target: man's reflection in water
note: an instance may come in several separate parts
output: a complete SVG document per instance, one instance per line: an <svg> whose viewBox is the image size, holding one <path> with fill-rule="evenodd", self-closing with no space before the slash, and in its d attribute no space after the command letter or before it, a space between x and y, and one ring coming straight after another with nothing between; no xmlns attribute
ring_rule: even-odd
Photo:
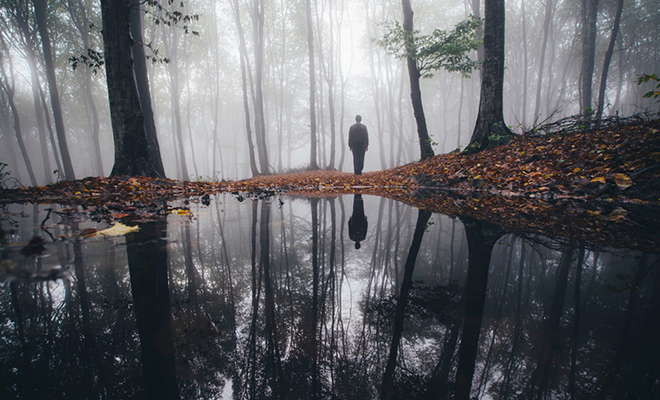
<svg viewBox="0 0 660 400"><path fill-rule="evenodd" d="M349 219L348 223L349 235L351 240L355 241L355 249L361 249L360 241L363 241L366 237L368 226L367 219L364 212L364 206L361 194L354 194L353 213Z"/></svg>

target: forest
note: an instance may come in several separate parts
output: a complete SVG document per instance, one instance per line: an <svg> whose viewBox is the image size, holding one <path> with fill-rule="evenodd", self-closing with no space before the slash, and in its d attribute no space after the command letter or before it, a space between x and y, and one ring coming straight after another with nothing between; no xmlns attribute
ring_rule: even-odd
<svg viewBox="0 0 660 400"><path fill-rule="evenodd" d="M129 5L133 69L150 144L133 145L161 151L162 175L179 180L235 180L263 174L310 169L352 170L346 132L358 113L372 136L364 171L376 171L417 161L430 151L437 154L468 148L479 112L483 46L465 53L477 65L470 73L445 66L435 71L420 68L419 91L428 139L420 139L418 115L411 103L411 80L406 60L393 54L384 43L393 25L404 18L399 2L359 1L192 1L133 2ZM48 1L4 0L0 3L1 23L0 116L0 160L20 185L33 186L78 178L110 175L117 161L110 105L126 96L116 94L107 82L117 82L106 71L101 3L85 0ZM657 0L519 1L501 2L506 15L501 110L506 128L518 134L571 115L592 115L597 119L658 110L653 98L642 97L655 88L655 80L639 83L642 76L652 77L659 69L660 5ZM483 21L485 6L478 1L426 1L405 2L414 16L409 24L420 38L432 37L435 29L448 32L472 16ZM476 25L476 37L487 26Z"/></svg>
<svg viewBox="0 0 660 400"><path fill-rule="evenodd" d="M0 398L5 399L506 399L660 399L660 123L660 0L212 0L0 0Z"/></svg>

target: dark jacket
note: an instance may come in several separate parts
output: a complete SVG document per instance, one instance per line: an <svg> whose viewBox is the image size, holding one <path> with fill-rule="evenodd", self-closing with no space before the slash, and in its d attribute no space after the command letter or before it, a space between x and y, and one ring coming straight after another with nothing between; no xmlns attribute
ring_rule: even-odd
<svg viewBox="0 0 660 400"><path fill-rule="evenodd" d="M349 139L348 144L350 149L356 149L354 148L365 149L368 147L369 143L368 131L366 126L358 122L351 126L349 130Z"/></svg>

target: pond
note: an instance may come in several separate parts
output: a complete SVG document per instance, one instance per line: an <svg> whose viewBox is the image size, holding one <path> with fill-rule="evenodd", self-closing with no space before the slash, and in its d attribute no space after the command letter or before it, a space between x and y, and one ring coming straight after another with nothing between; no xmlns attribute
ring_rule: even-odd
<svg viewBox="0 0 660 400"><path fill-rule="evenodd" d="M118 210L47 205L10 205L1 210L0 327L0 398L61 399L251 399L274 398L299 399L451 398L464 399L556 398L641 399L660 398L660 255L535 235L519 236L507 233L500 227L468 217L451 218L377 196L357 195L316 198L277 196L255 200L226 194L204 201L172 204L170 213L151 212L132 219ZM134 230L98 234L119 220Z"/></svg>

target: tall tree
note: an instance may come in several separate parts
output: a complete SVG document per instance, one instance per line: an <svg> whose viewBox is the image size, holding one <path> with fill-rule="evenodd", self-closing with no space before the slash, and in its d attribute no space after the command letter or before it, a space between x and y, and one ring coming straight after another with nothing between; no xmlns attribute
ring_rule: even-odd
<svg viewBox="0 0 660 400"><path fill-rule="evenodd" d="M317 137L316 114L316 90L314 52L314 38L311 5L310 0L306 0L307 39L308 45L310 90L310 115L311 141L310 164L310 169L317 169L319 168L317 160Z"/></svg>
<svg viewBox="0 0 660 400"><path fill-rule="evenodd" d="M145 50L145 45L143 37L143 12L139 7L142 2L139 0L130 0L130 29L133 40L132 50L135 79L143 115L145 131L149 145L149 157L154 167L161 176L165 176L164 168L160 154L160 150L154 118L153 107L152 107Z"/></svg>
<svg viewBox="0 0 660 400"><path fill-rule="evenodd" d="M39 71L37 65L36 46L34 32L29 23L30 5L23 1L13 3L13 15L20 33L22 43L22 47L25 53L25 57L30 71L35 115L41 148L42 163L45 181L52 184L51 174L52 170L50 166L45 129L44 116L47 116L47 108L43 107L40 96L41 86ZM57 146L53 143L54 155L56 152Z"/></svg>
<svg viewBox="0 0 660 400"><path fill-rule="evenodd" d="M248 95L248 84L247 86L248 73L251 74L248 62L247 47L241 21L238 0L234 0L231 4L239 38L240 65L242 86L242 96L244 109L249 159L251 171L253 176L256 176L260 173L256 163L252 133Z"/></svg>
<svg viewBox="0 0 660 400"><path fill-rule="evenodd" d="M263 0L253 0L253 8L252 12L253 26L253 35L255 66L255 94L254 99L255 125L255 131L257 150L262 175L269 173L269 163L266 136L266 125L264 105L263 85L264 65L264 52L265 48L264 37L265 10Z"/></svg>
<svg viewBox="0 0 660 400"><path fill-rule="evenodd" d="M405 59L408 67L411 90L411 97L414 115L416 120L422 160L434 155L430 140L421 98L420 77L429 78L433 77L433 72L441 69L451 72L460 72L467 77L476 67L478 63L472 60L468 53L479 48L482 42L478 36L478 29L481 25L481 20L471 15L465 20L459 23L450 31L445 31L437 28L430 34L423 35L413 30L413 13L409 0L403 0L403 28L396 21L386 32L383 38L379 40L379 44L385 48L387 52L401 59Z"/></svg>
<svg viewBox="0 0 660 400"><path fill-rule="evenodd" d="M496 146L507 141L512 134L509 128L505 125L503 115L503 92L505 49L505 0L485 0L484 45L484 59L481 72L481 86L479 108L477 119L470 143L464 152L473 153Z"/></svg>
<svg viewBox="0 0 660 400"><path fill-rule="evenodd" d="M607 51L606 51L601 78L599 90L596 117L597 122L601 120L603 112L605 93L607 86L607 80L610 64L613 54L614 46L616 42L619 31L620 23L622 15L624 0L618 0L610 39Z"/></svg>
<svg viewBox="0 0 660 400"><path fill-rule="evenodd" d="M100 146L100 120L95 98L92 93L92 76L93 70L90 68L84 68L84 78L82 82L82 88L85 101L85 106L91 114L92 141L95 167L95 173L99 176L103 176L103 171L102 154ZM67 0L67 9L74 25L80 34L82 40L83 50L89 52L91 47L89 31L90 22L88 14L89 12L86 6L84 6L81 0Z"/></svg>
<svg viewBox="0 0 660 400"><path fill-rule="evenodd" d="M115 150L115 161L111 175L142 175L152 177L164 177L159 171L150 158L149 141L146 134L142 109L134 77L133 61L131 49L133 42L130 35L130 11L128 0L101 0L101 4L106 75Z"/></svg>
<svg viewBox="0 0 660 400"><path fill-rule="evenodd" d="M15 100L15 87L14 66L7 46L2 35L0 35L0 90L5 93L7 102L12 113L14 125L14 129L19 148L24 159L30 180L33 186L37 185L36 177L33 171L32 165L24 143L23 138L20 121L20 117ZM4 66L4 59L6 56L9 67L9 73L6 72Z"/></svg>
<svg viewBox="0 0 660 400"><path fill-rule="evenodd" d="M545 60L547 44L548 40L550 23L552 19L554 5L552 0L546 0L543 26L541 52L540 57L538 78L536 95L534 117L535 121L539 116L540 105L541 97L541 93L543 81L543 76L545 65Z"/></svg>
<svg viewBox="0 0 660 400"><path fill-rule="evenodd" d="M178 155L177 163L180 174L180 179L189 180L189 175L185 152L185 147L183 141L183 134L181 118L181 94L182 90L179 84L179 70L178 66L179 62L178 52L179 44L179 33L177 29L170 32L166 30L162 30L162 34L163 44L170 59L167 69L170 83L170 95L172 131L175 151Z"/></svg>
<svg viewBox="0 0 660 400"><path fill-rule="evenodd" d="M582 62L580 74L580 112L590 117L592 104L592 85L595 62L595 52L597 31L596 29L598 0L581 0L581 6L580 13L582 27L581 28L582 50Z"/></svg>
<svg viewBox="0 0 660 400"><path fill-rule="evenodd" d="M421 75L414 56L413 29L413 12L410 0L402 0L403 14L403 28L406 34L406 39L405 43L407 56L406 59L409 75L411 92L411 98L413 110L417 126L418 135L420 142L421 161L435 155L432 148L422 102L420 83L420 79Z"/></svg>
<svg viewBox="0 0 660 400"><path fill-rule="evenodd" d="M64 169L64 177L68 180L75 180L75 175L68 148L58 88L55 73L55 69L50 38L47 26L47 2L42 0L34 0L35 14L39 33L41 38L44 58L46 69L46 76L49 89L56 131Z"/></svg>

